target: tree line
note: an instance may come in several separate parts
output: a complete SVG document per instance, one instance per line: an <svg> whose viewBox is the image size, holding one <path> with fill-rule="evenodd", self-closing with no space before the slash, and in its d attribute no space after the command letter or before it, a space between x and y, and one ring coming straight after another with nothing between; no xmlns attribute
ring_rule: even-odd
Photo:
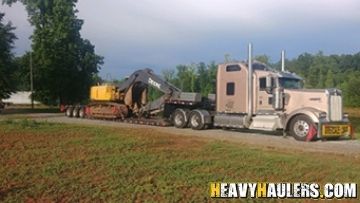
<svg viewBox="0 0 360 203"><path fill-rule="evenodd" d="M24 4L29 17L29 21L34 28L31 38L31 51L19 57L15 57L12 51L16 38L12 24L4 22L4 14L0 12L0 99L9 97L11 92L29 90L30 86L29 64L31 59L34 67L34 92L35 99L45 104L50 104L54 105L86 102L89 96L89 87L103 80L97 75L104 59L95 53L95 47L89 40L81 38L80 31L84 21L77 18L75 6L77 0L3 0L3 4L10 5L18 1ZM356 54L328 55L319 52L315 54L305 53L293 59L286 60L286 69L303 77L307 88L338 88L343 90L345 106L360 106L360 52ZM179 65L172 69L165 69L161 74L165 79L184 91L191 92L199 92L204 96L210 93L215 93L217 64L215 62L184 65ZM280 61L272 63L267 55L259 55L256 59L267 64L276 69L280 67ZM149 92L152 98L157 97L160 93L153 90ZM231 61L229 55L225 55L225 61Z"/></svg>
<svg viewBox="0 0 360 203"><path fill-rule="evenodd" d="M351 107L360 107L360 52L355 54L329 55L324 55L321 51L315 54L305 53L293 59L286 60L286 70L295 73L304 79L304 87L313 89L336 88L341 89L343 93L344 105ZM213 62L209 64L202 63L187 65L180 65L176 66L176 69L163 71L162 75L165 79L186 92L199 92L204 96L210 93L215 93L216 83L216 64ZM264 63L275 69L280 70L281 64L280 60L274 63L270 62L270 57L266 55L260 55L255 57L256 60ZM224 61L227 62L232 60L226 54ZM158 96L158 94L151 91L152 97Z"/></svg>
<svg viewBox="0 0 360 203"><path fill-rule="evenodd" d="M333 88L333 87L341 89L343 93L344 103L346 106L359 107L360 105L360 52L355 54L329 55L324 55L321 51L315 54L304 53L292 60L287 61L287 68L291 71L296 73L304 78L305 82L305 87L312 88Z"/></svg>

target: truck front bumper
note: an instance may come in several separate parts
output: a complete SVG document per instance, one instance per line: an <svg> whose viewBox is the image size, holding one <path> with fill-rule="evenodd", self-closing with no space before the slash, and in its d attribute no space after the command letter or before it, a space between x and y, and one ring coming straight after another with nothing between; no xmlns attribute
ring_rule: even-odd
<svg viewBox="0 0 360 203"><path fill-rule="evenodd" d="M317 138L321 139L324 138L324 139L329 138L336 138L344 136L347 136L352 137L353 135L353 128L351 124L348 119L344 119L341 121L334 122L332 121L320 120L317 130Z"/></svg>

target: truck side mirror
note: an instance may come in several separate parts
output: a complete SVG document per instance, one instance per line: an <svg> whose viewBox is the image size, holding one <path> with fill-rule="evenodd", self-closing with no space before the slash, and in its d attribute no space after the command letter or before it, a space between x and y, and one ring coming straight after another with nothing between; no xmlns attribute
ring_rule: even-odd
<svg viewBox="0 0 360 203"><path fill-rule="evenodd" d="M272 82L272 78L269 74L267 77L266 75L266 91L269 95L270 93L271 95L273 86Z"/></svg>

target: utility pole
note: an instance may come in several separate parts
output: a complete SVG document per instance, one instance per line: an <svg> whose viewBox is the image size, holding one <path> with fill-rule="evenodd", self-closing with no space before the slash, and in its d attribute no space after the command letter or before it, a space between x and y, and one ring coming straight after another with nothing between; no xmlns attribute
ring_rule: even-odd
<svg viewBox="0 0 360 203"><path fill-rule="evenodd" d="M30 52L30 83L31 99L31 108L34 109L34 104L33 89L33 63L32 56L32 52Z"/></svg>

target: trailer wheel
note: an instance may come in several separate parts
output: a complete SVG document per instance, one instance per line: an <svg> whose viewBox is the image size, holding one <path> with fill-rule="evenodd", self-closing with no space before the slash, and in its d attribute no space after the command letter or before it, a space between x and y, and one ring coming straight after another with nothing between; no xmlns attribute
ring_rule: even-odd
<svg viewBox="0 0 360 203"><path fill-rule="evenodd" d="M72 107L68 107L65 112L65 115L68 117L72 117L73 114L72 113L74 108Z"/></svg>
<svg viewBox="0 0 360 203"><path fill-rule="evenodd" d="M192 111L190 115L189 123L191 128L195 130L200 130L204 129L205 125L202 119L202 115L197 111Z"/></svg>
<svg viewBox="0 0 360 203"><path fill-rule="evenodd" d="M292 119L289 127L289 131L290 135L294 137L296 140L301 141L306 141L306 138L310 130L311 126L314 126L314 123L308 116L304 115L298 115Z"/></svg>
<svg viewBox="0 0 360 203"><path fill-rule="evenodd" d="M176 109L174 112L172 121L173 121L174 126L177 128L185 128L187 126L188 122L187 116L188 114L188 110L180 109Z"/></svg>
<svg viewBox="0 0 360 203"><path fill-rule="evenodd" d="M75 107L72 112L72 116L75 118L79 117L79 108L77 107Z"/></svg>
<svg viewBox="0 0 360 203"><path fill-rule="evenodd" d="M83 107L81 107L79 111L79 117L81 118L85 118L85 108Z"/></svg>

